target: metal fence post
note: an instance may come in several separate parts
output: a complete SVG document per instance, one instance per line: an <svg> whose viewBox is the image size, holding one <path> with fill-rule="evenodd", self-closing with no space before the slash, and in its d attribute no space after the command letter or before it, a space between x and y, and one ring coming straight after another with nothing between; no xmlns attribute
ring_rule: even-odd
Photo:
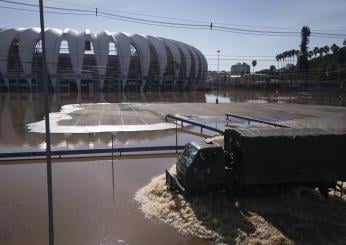
<svg viewBox="0 0 346 245"><path fill-rule="evenodd" d="M178 135L177 124L177 120L175 121L176 123L176 153L178 153Z"/></svg>
<svg viewBox="0 0 346 245"><path fill-rule="evenodd" d="M114 176L114 135L112 131L112 136L111 138L112 142L111 146L112 144L112 197L114 203L115 200L115 189L114 185L115 181Z"/></svg>
<svg viewBox="0 0 346 245"><path fill-rule="evenodd" d="M113 136L111 137L112 143L111 142L112 150L112 162L113 164L114 156L114 142L113 144L114 140L114 138L113 131L111 135Z"/></svg>

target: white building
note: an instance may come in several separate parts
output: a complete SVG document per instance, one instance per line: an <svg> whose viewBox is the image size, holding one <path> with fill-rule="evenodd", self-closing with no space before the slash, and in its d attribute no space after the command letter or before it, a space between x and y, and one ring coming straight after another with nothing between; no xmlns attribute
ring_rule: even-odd
<svg viewBox="0 0 346 245"><path fill-rule="evenodd" d="M244 63L238 63L236 64L231 66L231 75L239 75L250 74L250 66L248 64Z"/></svg>
<svg viewBox="0 0 346 245"><path fill-rule="evenodd" d="M187 44L177 41L153 36L103 31L98 33L94 33L87 30L80 32L70 29L61 30L48 27L45 31L46 41L46 56L50 90L55 91L70 90L78 92L93 90L97 91L158 90L167 88L185 90L195 83L205 82L208 68L207 62L203 54L197 49ZM19 87L24 87L30 90L42 90L42 83L40 77L42 69L41 38L39 28L18 28L6 29L2 28L0 32L0 87L6 88L10 91Z"/></svg>

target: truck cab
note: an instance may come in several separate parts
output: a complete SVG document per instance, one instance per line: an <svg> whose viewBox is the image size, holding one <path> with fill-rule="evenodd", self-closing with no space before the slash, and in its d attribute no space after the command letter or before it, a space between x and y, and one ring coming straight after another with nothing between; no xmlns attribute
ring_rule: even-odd
<svg viewBox="0 0 346 245"><path fill-rule="evenodd" d="M198 193L207 191L212 188L223 186L227 184L225 168L225 155L222 147L216 143L198 142L189 142L186 146L183 152L178 159L176 165L176 180L177 184L180 189L187 189L191 193Z"/></svg>

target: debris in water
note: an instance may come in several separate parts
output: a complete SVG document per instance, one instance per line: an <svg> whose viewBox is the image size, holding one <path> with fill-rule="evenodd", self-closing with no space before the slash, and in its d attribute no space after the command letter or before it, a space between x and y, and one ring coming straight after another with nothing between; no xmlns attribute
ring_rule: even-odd
<svg viewBox="0 0 346 245"><path fill-rule="evenodd" d="M245 197L231 200L223 196L185 197L178 193L170 193L167 189L165 183L165 175L161 175L152 179L150 183L139 190L135 196L135 200L139 202L141 210L145 213L147 218L156 218L172 226L179 232L186 235L193 235L203 239L213 240L217 243L236 244L294 244L298 243L321 244L331 243L336 244L346 244L346 204L345 200L331 198L327 200L323 199L318 193L310 189L308 195L301 195L302 188L296 189L286 194L276 196L255 198ZM175 165L169 171L175 175Z"/></svg>

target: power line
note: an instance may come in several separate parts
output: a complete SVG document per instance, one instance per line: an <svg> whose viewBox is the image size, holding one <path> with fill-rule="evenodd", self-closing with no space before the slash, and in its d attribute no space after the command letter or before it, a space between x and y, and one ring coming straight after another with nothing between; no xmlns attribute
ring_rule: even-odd
<svg viewBox="0 0 346 245"><path fill-rule="evenodd" d="M97 9L102 10L114 13L122 13L135 15L142 16L157 18L163 19L178 20L188 22L201 23L205 24L210 25L210 21L195 20L182 18L176 18L172 17L162 16L132 12L117 10L112 10L100 8ZM227 23L215 21L214 24L224 26L246 27L259 28L268 29L289 30L295 31L299 30L299 28L279 27L271 26L253 25L239 24L231 23ZM61 3L61 4L77 6L89 9L94 9L98 7L94 6L81 4L72 3L64 1L58 0L47 0L51 2ZM335 30L331 30L315 29L315 31L322 32L330 31L341 32L346 32L346 30L341 30L339 29Z"/></svg>
<svg viewBox="0 0 346 245"><path fill-rule="evenodd" d="M188 19L171 17L154 15L140 13L132 12L117 10L112 10L101 8L97 8L100 10L106 11L114 13L119 13L130 14L134 15L150 17L162 19L177 20L188 22L201 23L203 23L209 25L210 23L209 21L205 21ZM69 5L78 6L89 9L95 9L98 7L89 5L82 4L70 3L65 1L55 0L46 0L49 1L64 4Z"/></svg>
<svg viewBox="0 0 346 245"><path fill-rule="evenodd" d="M165 27L185 29L210 30L240 34L260 36L277 36L284 37L295 36L299 36L301 32L285 31L262 30L241 28L230 27L219 25L215 25L212 27L206 22L202 22L206 24L198 24L175 22L161 21L145 18L141 18L118 14L113 14L108 10L98 12L99 14L93 10L82 9L72 8L64 8L52 6L46 6L45 8L54 10L65 11L69 11L68 14L81 13L90 15L94 14L101 17L106 18L129 22L140 24L144 24L148 25ZM327 38L344 38L345 34L335 33L314 32L310 35L313 36ZM24 6L33 7L38 7L34 4L22 3L14 1L4 0L0 0L0 2ZM28 11L27 9L24 11Z"/></svg>
<svg viewBox="0 0 346 245"><path fill-rule="evenodd" d="M88 10L84 10L72 8L64 8L58 7L46 6L43 8L48 9L63 10L68 11L83 12L90 13L94 13L94 11ZM26 6L33 7L38 7L36 8L40 7L36 4L23 3L14 1L4 0L0 0L0 2L3 2L11 4Z"/></svg>
<svg viewBox="0 0 346 245"><path fill-rule="evenodd" d="M94 16L94 14L80 13L65 12L53 11L45 11L45 13L54 14L71 15L88 16ZM34 12L36 13L40 12L38 10L28 9L19 8L13 7L4 6L0 5L0 8L15 10L30 12Z"/></svg>
<svg viewBox="0 0 346 245"><path fill-rule="evenodd" d="M128 22L140 24L144 24L152 26L156 26L165 27L181 29L192 30L190 29L201 30L207 30L207 28L197 27L178 26L170 25L157 24L144 22L132 20L124 19L126 18L116 17L108 16L100 14L99 16L105 18L111 19L118 20L126 22Z"/></svg>

